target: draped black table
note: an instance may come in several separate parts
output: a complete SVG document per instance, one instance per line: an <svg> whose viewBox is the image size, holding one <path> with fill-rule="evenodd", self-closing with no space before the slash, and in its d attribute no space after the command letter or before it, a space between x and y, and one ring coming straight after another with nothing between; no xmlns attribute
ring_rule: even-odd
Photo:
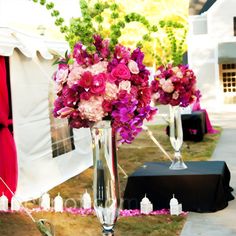
<svg viewBox="0 0 236 236"><path fill-rule="evenodd" d="M169 202L174 193L180 204L181 203L184 211L204 212L212 212L220 210L224 208L228 205L228 201L234 199L233 195L231 193L232 189L229 185L230 179L230 172L225 162L223 161L202 161L198 162L185 162L188 168L184 170L169 170L170 163L164 162L148 162L146 163L129 176L124 194L124 203L123 205L124 209L139 209L142 198L146 195L153 204L154 210L166 208L169 208Z"/></svg>
<svg viewBox="0 0 236 236"><path fill-rule="evenodd" d="M199 142L203 140L204 136L207 131L206 126L206 115L204 111L194 111L190 114L181 114L182 127L183 131L183 139L184 141L189 140ZM169 126L167 126L167 133L169 136Z"/></svg>
<svg viewBox="0 0 236 236"><path fill-rule="evenodd" d="M194 111L190 114L182 114L181 116L183 132L183 136L184 140L201 141L203 140L204 135L206 132L206 123L205 112L201 111Z"/></svg>

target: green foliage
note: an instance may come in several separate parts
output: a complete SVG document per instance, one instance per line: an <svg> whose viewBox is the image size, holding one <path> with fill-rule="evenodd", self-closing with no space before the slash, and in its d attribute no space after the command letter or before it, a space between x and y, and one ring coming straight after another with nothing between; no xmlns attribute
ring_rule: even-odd
<svg viewBox="0 0 236 236"><path fill-rule="evenodd" d="M182 58L185 51L184 45L186 40L187 32L187 28L182 24L174 21L168 20L161 20L159 23L162 32L164 33L165 37L162 41L158 38L155 39L157 43L157 48L158 46L162 53L159 55L154 55L154 56L156 60L156 64L159 65L166 64L171 62L174 65L178 65L182 63Z"/></svg>
<svg viewBox="0 0 236 236"><path fill-rule="evenodd" d="M151 32L157 32L158 28L156 25L151 25L147 19L143 16L135 12L125 15L120 14L121 10L119 5L113 2L112 3L106 2L97 2L91 7L86 0L80 0L80 4L82 16L83 17L71 19L69 26L64 25L64 19L60 16L60 12L54 8L54 2L47 3L46 0L40 0L40 5L45 5L46 9L50 11L52 17L55 17L55 25L61 28L60 29L61 33L65 34L65 38L69 43L72 48L77 41L81 42L86 46L89 53L92 53L96 50L93 44L93 34L101 34L102 38L107 36L103 34L103 25L104 19L102 13L106 10L110 10L110 20L109 18L110 26L109 34L110 42L110 49L113 50L115 46L119 41L122 34L122 29L125 28L126 24L133 22L138 22L145 26L148 32L143 36L143 41L152 41ZM142 42L138 42L138 46L142 46ZM37 3L39 1L32 0Z"/></svg>
<svg viewBox="0 0 236 236"><path fill-rule="evenodd" d="M51 12L51 16L55 18L54 24L60 28L61 33L63 33L71 48L79 41L86 46L88 53L95 53L95 47L93 44L95 34L99 34L104 38L110 37L110 50L114 49L119 40L122 35L122 32L126 25L132 22L139 22L146 30L146 31L142 38L137 44L136 46L142 48L146 41L150 47L150 43L156 41L156 43L158 50L150 48L149 51L156 65L165 64L171 62L177 65L182 62L182 56L185 50L184 46L187 34L187 30L184 25L173 20L162 20L156 25L152 25L147 18L140 14L135 12L124 14L120 6L113 1L99 1L92 5L89 0L80 0L81 12L82 16L78 18L72 18L69 25L65 25L64 19L60 16L60 12L55 7L53 2L48 2L45 0L33 0L33 2L38 3L45 6L46 9ZM103 12L109 12L108 16L109 28L108 33L104 26L106 24ZM158 33L160 32L165 33L166 37L164 41L160 39ZM180 37L179 36L180 30L182 33Z"/></svg>

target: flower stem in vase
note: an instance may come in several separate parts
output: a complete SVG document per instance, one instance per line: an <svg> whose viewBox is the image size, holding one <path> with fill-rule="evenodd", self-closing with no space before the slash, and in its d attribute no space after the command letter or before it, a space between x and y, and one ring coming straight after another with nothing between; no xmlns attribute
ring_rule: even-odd
<svg viewBox="0 0 236 236"><path fill-rule="evenodd" d="M102 165L102 161L101 160L97 160L97 169L96 167L97 175L97 187L96 185L97 189L97 204L101 206L105 207L106 198L105 189L105 184L104 173L104 169Z"/></svg>
<svg viewBox="0 0 236 236"><path fill-rule="evenodd" d="M178 106L173 106L169 105L170 117L170 124L169 122L170 130L170 141L172 146L174 150L175 151L173 160L171 165L169 168L173 170L177 170L186 169L187 167L183 161L181 153L181 149L183 141L183 134L181 118L180 107Z"/></svg>

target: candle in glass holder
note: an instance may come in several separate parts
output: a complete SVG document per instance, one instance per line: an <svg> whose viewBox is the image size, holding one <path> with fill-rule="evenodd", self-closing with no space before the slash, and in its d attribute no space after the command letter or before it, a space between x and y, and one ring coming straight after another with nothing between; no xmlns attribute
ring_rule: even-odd
<svg viewBox="0 0 236 236"><path fill-rule="evenodd" d="M0 198L0 211L8 211L8 199L4 194L3 192L2 195Z"/></svg>
<svg viewBox="0 0 236 236"><path fill-rule="evenodd" d="M63 212L63 200L61 196L60 197L60 193L57 194L59 195L55 197L54 202L54 211L57 212Z"/></svg>
<svg viewBox="0 0 236 236"><path fill-rule="evenodd" d="M178 200L174 197L174 193L173 196L173 197L170 201L170 214L173 215L179 215L180 214L179 209L179 205Z"/></svg>
<svg viewBox="0 0 236 236"><path fill-rule="evenodd" d="M41 198L41 204L40 205L43 210L50 210L50 195L48 193L44 193Z"/></svg>
<svg viewBox="0 0 236 236"><path fill-rule="evenodd" d="M86 209L90 209L91 207L91 198L88 192L87 193L87 189L86 191L83 195L82 198L82 208Z"/></svg>
<svg viewBox="0 0 236 236"><path fill-rule="evenodd" d="M11 210L14 211L19 211L21 207L21 205L19 201L13 196L11 200Z"/></svg>

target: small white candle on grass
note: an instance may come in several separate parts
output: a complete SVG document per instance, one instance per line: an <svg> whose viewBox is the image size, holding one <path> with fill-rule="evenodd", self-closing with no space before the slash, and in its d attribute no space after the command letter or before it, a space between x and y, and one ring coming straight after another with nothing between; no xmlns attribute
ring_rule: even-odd
<svg viewBox="0 0 236 236"><path fill-rule="evenodd" d="M178 201L175 197L173 193L173 197L170 201L170 214L173 215L178 215L182 212L182 203L180 207ZM181 212L179 211L181 210ZM181 209L180 208L181 206Z"/></svg>
<svg viewBox="0 0 236 236"><path fill-rule="evenodd" d="M143 214L148 214L153 211L153 206L149 199L146 197L146 193L145 196L140 203L140 212Z"/></svg>
<svg viewBox="0 0 236 236"><path fill-rule="evenodd" d="M91 207L91 199L90 195L87 191L86 189L86 192L83 194L82 199L82 208L86 209L90 209Z"/></svg>
<svg viewBox="0 0 236 236"><path fill-rule="evenodd" d="M60 197L60 193L57 193L59 194L55 197L54 202L54 211L57 212L63 212L63 200L61 196Z"/></svg>
<svg viewBox="0 0 236 236"><path fill-rule="evenodd" d="M4 194L3 192L2 195L0 198L0 211L8 211L8 199Z"/></svg>
<svg viewBox="0 0 236 236"><path fill-rule="evenodd" d="M21 207L21 205L19 201L17 200L19 199L17 199L13 196L11 200L11 211L19 211Z"/></svg>
<svg viewBox="0 0 236 236"><path fill-rule="evenodd" d="M42 209L48 211L46 210L50 210L50 195L48 193L44 193L41 198L41 204L40 205Z"/></svg>

